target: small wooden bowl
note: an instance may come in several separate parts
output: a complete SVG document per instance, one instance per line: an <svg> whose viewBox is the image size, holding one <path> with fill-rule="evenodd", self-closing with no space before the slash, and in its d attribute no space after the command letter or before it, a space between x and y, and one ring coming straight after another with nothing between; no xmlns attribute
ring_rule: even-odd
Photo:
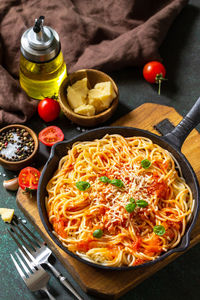
<svg viewBox="0 0 200 300"><path fill-rule="evenodd" d="M82 126L89 127L93 127L98 125L108 120L113 114L117 107L118 103L119 94L117 86L110 76L98 70L92 69L82 69L68 75L68 76L62 83L59 90L59 101L61 108L63 112L66 116L68 118L73 122ZM83 79L87 76L90 88L94 87L96 83L110 81L112 83L116 96L113 100L109 108L102 112L93 116L86 116L75 113L68 103L67 96L67 87L73 84L77 81Z"/></svg>
<svg viewBox="0 0 200 300"><path fill-rule="evenodd" d="M29 128L23 125L17 124L11 124L13 125L9 125L0 129L0 136L2 132L13 128L17 128L24 129L30 134L34 141L35 147L33 151L30 156L29 155L26 159L18 161L10 161L6 160L1 157L0 158L0 165L1 165L6 169L16 171L28 166L33 162L38 150L38 147L39 145L37 136L35 132Z"/></svg>

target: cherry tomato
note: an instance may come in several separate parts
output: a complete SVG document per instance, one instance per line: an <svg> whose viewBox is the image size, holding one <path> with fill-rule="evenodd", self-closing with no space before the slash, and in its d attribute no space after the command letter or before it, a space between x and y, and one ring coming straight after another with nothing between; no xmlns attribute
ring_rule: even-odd
<svg viewBox="0 0 200 300"><path fill-rule="evenodd" d="M55 126L48 126L39 133L39 138L40 142L41 142L47 146L51 146L58 142L63 140L64 139L64 135L62 131L59 127Z"/></svg>
<svg viewBox="0 0 200 300"><path fill-rule="evenodd" d="M50 122L54 120L58 117L60 112L60 108L59 103L55 100L51 98L46 98L42 100L41 100L38 105L38 113L41 118L46 122Z"/></svg>
<svg viewBox="0 0 200 300"><path fill-rule="evenodd" d="M22 169L19 174L18 179L19 185L23 190L28 191L36 190L38 188L38 184L40 176L40 172L36 169L32 167L27 167L23 169Z"/></svg>
<svg viewBox="0 0 200 300"><path fill-rule="evenodd" d="M144 66L143 71L143 75L146 81L150 82L151 83L157 83L159 84L159 88L158 93L160 96L161 83L164 79L165 81L166 70L163 64L157 61L151 61Z"/></svg>

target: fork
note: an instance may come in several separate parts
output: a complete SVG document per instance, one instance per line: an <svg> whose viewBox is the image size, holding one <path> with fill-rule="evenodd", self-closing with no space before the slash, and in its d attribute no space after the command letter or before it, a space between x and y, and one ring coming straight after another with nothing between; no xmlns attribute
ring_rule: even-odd
<svg viewBox="0 0 200 300"><path fill-rule="evenodd" d="M42 242L30 231L28 227L24 225L20 219L15 216L14 217L12 221L12 222L15 226L11 225L10 223L11 228L18 237L26 247L33 257L34 257L36 265L47 264L51 271L52 271L56 278L58 278L61 283L62 284L79 300L83 300L77 292L62 274L48 261L49 257L52 255L52 251L46 246L44 242ZM23 238L19 234L14 227L18 228L19 232L22 234ZM19 227L19 223L23 227L23 231L20 226ZM29 244L24 240L26 239L29 243ZM29 236L33 237L32 238L31 240ZM24 230L26 231L25 233Z"/></svg>
<svg viewBox="0 0 200 300"><path fill-rule="evenodd" d="M40 266L35 266L33 260L29 260L27 257L19 247L18 250L20 252L21 256L15 251L15 254L19 261L21 265L21 268L12 254L10 254L12 260L18 272L28 288L32 291L36 291L41 290L45 291L48 296L50 300L56 300L50 293L47 288L47 284L50 278L50 275ZM23 257L24 261L23 261L21 257ZM25 252L25 247L24 249L22 248ZM24 262L25 260L26 264Z"/></svg>

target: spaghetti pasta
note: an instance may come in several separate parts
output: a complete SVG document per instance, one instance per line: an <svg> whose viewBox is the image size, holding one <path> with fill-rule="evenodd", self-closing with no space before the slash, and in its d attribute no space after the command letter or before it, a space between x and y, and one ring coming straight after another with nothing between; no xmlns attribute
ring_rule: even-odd
<svg viewBox="0 0 200 300"><path fill-rule="evenodd" d="M193 205L193 197L190 188L182 177L180 168L168 151L155 144L148 138L135 136L125 138L121 135L113 134L93 141L79 142L75 143L65 156L60 161L57 171L47 185L46 207L49 219L53 227L53 232L68 250L87 260L97 264L114 267L123 266L134 266L153 260L166 251L177 246L184 234L188 220L191 216Z"/></svg>

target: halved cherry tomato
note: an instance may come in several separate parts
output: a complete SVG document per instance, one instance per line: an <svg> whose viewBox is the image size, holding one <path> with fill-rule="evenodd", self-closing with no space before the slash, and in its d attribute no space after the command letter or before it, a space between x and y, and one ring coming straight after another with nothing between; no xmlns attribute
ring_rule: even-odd
<svg viewBox="0 0 200 300"><path fill-rule="evenodd" d="M39 138L40 142L41 142L47 146L52 146L56 143L60 141L63 141L64 137L64 135L62 131L59 127L55 126L48 126L39 133Z"/></svg>
<svg viewBox="0 0 200 300"><path fill-rule="evenodd" d="M35 168L31 167L27 167L23 169L22 169L19 174L18 179L19 185L23 190L28 191L36 190L38 188L38 184L40 176L40 172Z"/></svg>

